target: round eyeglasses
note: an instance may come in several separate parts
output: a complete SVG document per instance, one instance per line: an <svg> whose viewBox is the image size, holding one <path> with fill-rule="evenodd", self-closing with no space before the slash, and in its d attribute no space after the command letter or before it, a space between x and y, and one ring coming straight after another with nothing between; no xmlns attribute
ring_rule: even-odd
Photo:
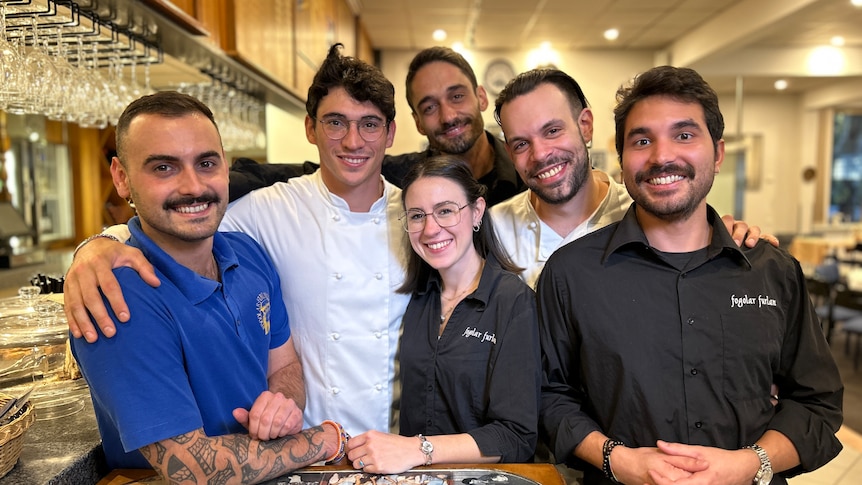
<svg viewBox="0 0 862 485"><path fill-rule="evenodd" d="M445 228L453 226L459 223L461 219L460 212L470 204L467 203L459 207L455 202L447 202L438 206L430 213L436 222L438 226ZM423 231L429 214L419 209L411 209L402 213L399 218L402 222L404 229L409 233L414 233Z"/></svg>
<svg viewBox="0 0 862 485"><path fill-rule="evenodd" d="M361 138L367 142L373 142L378 140L388 126L389 123L376 118L365 118L358 120L350 120L343 118L327 118L319 120L314 120L322 124L324 133L332 140L341 140L347 135L351 123L355 123Z"/></svg>

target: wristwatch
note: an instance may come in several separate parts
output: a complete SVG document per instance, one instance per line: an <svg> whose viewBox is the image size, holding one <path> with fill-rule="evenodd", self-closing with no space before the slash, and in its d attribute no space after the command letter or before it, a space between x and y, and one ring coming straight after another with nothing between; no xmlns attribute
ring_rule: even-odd
<svg viewBox="0 0 862 485"><path fill-rule="evenodd" d="M773 477L773 473L770 460L765 450L756 443L745 448L752 449L756 453L761 463L760 468L755 475L753 481L753 485L769 485Z"/></svg>
<svg viewBox="0 0 862 485"><path fill-rule="evenodd" d="M420 446L421 451L425 454L426 458L424 465L432 465L432 455L434 448L433 444L426 439L426 437L421 434L416 435L420 440L421 443Z"/></svg>

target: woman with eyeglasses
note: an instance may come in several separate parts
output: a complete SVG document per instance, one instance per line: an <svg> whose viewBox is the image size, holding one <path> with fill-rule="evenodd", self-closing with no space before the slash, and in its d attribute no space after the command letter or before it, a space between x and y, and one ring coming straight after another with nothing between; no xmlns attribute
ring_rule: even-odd
<svg viewBox="0 0 862 485"><path fill-rule="evenodd" d="M413 295L404 316L399 358L401 378L400 435L371 431L352 438L347 444L348 456L354 467L372 473L399 473L416 466L443 463L529 462L536 446L540 383L540 354L534 293L516 274L519 270L500 246L486 211L485 188L474 179L466 163L454 156L436 156L414 166L404 180L402 199L405 210L400 219L413 247L404 284L399 291Z"/></svg>

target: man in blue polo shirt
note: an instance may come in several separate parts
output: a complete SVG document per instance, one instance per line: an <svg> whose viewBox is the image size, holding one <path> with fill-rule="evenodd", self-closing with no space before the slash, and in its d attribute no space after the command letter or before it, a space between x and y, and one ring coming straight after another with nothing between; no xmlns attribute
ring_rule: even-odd
<svg viewBox="0 0 862 485"><path fill-rule="evenodd" d="M138 215L129 222L130 245L139 248L154 267L162 285L152 288L130 267L114 270L133 315L120 335L91 344L72 338L74 353L89 384L108 463L111 468L153 467L167 480L223 481L240 476L243 483L255 483L277 477L290 470L336 457L343 448L343 435L337 423L301 430L305 395L302 371L292 341L278 276L263 248L243 234L216 232L227 207L228 167L212 112L195 98L174 92L162 92L136 100L124 112L117 125L117 157L113 157L111 171L118 193L134 202Z"/></svg>

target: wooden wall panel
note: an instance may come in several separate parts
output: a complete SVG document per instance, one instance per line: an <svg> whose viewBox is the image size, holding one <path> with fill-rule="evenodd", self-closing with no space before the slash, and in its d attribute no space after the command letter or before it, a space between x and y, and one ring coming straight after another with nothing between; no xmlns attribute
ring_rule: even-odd
<svg viewBox="0 0 862 485"><path fill-rule="evenodd" d="M214 46L226 51L236 43L233 37L233 29L229 27L233 21L234 17L234 4L233 0L195 0L195 18L202 23L209 33L208 41Z"/></svg>
<svg viewBox="0 0 862 485"><path fill-rule="evenodd" d="M299 92L305 94L313 79L314 75L325 57L330 46L336 42L336 14L335 1L341 2L343 0L297 0L295 22L296 48L296 76L297 88Z"/></svg>
<svg viewBox="0 0 862 485"><path fill-rule="evenodd" d="M242 0L242 7L234 9L235 13L233 26L236 44L225 49L229 55L237 56L245 62L249 63L274 80L291 89L295 89L293 35L293 0Z"/></svg>
<svg viewBox="0 0 862 485"><path fill-rule="evenodd" d="M192 17L197 18L196 11L196 0L169 0L171 3Z"/></svg>
<svg viewBox="0 0 862 485"><path fill-rule="evenodd" d="M82 128L74 124L68 124L70 162L73 168L73 182L75 226L75 240L79 241L93 234L100 232L104 224L103 215L105 201L104 196L108 186L112 187L110 172L102 149L103 145L102 134L99 129Z"/></svg>
<svg viewBox="0 0 862 485"><path fill-rule="evenodd" d="M361 21L357 20L356 26L357 30L357 57L370 64L375 64L375 59L373 46L367 30Z"/></svg>

